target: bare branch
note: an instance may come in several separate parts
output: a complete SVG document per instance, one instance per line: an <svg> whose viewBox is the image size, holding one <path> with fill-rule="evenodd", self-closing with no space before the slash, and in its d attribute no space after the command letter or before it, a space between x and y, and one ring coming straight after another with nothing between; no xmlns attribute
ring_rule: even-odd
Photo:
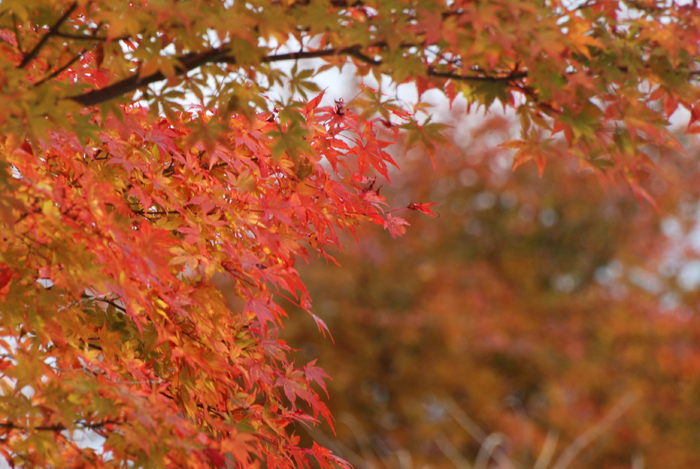
<svg viewBox="0 0 700 469"><path fill-rule="evenodd" d="M584 448L610 428L615 421L619 419L630 406L634 403L636 399L631 393L624 397L598 422L574 440L574 441L561 455L551 469L564 469L568 468L575 458Z"/></svg>
<svg viewBox="0 0 700 469"><path fill-rule="evenodd" d="M482 446L486 445L488 436L476 423L472 421L464 411L451 399L446 399L444 404L451 415L463 429L473 437ZM493 450L493 456L501 469L514 469L514 466L505 452L497 445Z"/></svg>
<svg viewBox="0 0 700 469"><path fill-rule="evenodd" d="M474 465L475 469L486 469L488 462L496 449L504 445L508 441L502 433L492 433L485 439L480 448ZM507 466L499 464L500 469ZM510 465L506 467L513 467Z"/></svg>
<svg viewBox="0 0 700 469"><path fill-rule="evenodd" d="M435 442L443 454L454 464L457 469L472 469L472 467L469 463L454 446L447 438L444 434L440 434L435 438Z"/></svg>
<svg viewBox="0 0 700 469"><path fill-rule="evenodd" d="M451 399L446 399L444 404L450 414L465 431L480 444L482 444L487 436L487 434L457 405L455 401Z"/></svg>
<svg viewBox="0 0 700 469"><path fill-rule="evenodd" d="M100 297L94 297L96 298L88 297L83 297L85 300L99 302L112 306L116 309L124 313L128 312L127 311L124 307L118 304L113 301L106 298Z"/></svg>
<svg viewBox="0 0 700 469"><path fill-rule="evenodd" d="M13 12L12 16L13 24L13 28L16 42L18 51L23 55L24 55L24 53L21 46L21 42L19 33L17 25L17 19L15 14Z"/></svg>
<svg viewBox="0 0 700 469"><path fill-rule="evenodd" d="M532 469L546 469L550 462L552 458L557 445L558 435L557 431L550 430L547 434L539 455Z"/></svg>

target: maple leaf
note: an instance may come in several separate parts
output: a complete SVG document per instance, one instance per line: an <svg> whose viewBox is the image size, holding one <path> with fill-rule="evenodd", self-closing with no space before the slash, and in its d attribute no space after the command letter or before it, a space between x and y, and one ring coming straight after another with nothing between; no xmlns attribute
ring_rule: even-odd
<svg viewBox="0 0 700 469"><path fill-rule="evenodd" d="M360 3L250 0L245 6L224 1L148 2L95 2L56 0L0 3L0 186L1 251L0 292L4 305L0 336L25 347L3 370L14 382L5 380L0 421L14 437L0 439L0 452L9 462L30 461L34 466L143 465L143 454L173 468L215 465L251 466L261 461L280 468L344 464L322 449L300 448L298 438L285 430L295 422L331 417L310 387L304 371L289 364L289 347L275 336L285 314L274 295L285 295L308 311L311 300L294 263L317 256L332 260L327 250L341 246L341 231L357 234L360 223L381 224L395 237L405 233L407 221L383 212L385 201L371 175L390 182L395 143L424 152L439 168L438 147L454 149L447 125L433 121L428 102L404 103L397 95L363 85L360 97L321 107L320 72L354 63L345 73L416 85L421 98L443 93L453 104L460 93L467 101L467 110L496 102L521 115L524 129L513 166L534 158L541 173L546 162L568 154L609 180L623 180L640 198L654 200L643 179L658 170L647 149L679 150L666 120L681 105L691 111L687 133L697 132L700 113L696 76L700 30L693 6L673 2L644 9L644 15L619 15L620 2L588 2L572 12L558 2L507 1L479 3L427 0L414 8L384 0L370 6ZM74 428L93 429L105 435L110 450L99 453L74 442ZM223 274L235 296L233 310L211 284ZM34 389L33 399L44 404L25 413L23 385ZM223 443L241 430L252 436L227 452ZM284 396L309 403L291 412L279 401ZM433 216L430 203L406 207ZM286 101L271 98L282 88L292 94ZM182 100L191 94L199 105L186 109ZM314 69L304 67L306 58L322 62ZM329 329L314 315L321 333Z"/></svg>
<svg viewBox="0 0 700 469"><path fill-rule="evenodd" d="M305 375L307 380L315 382L321 387L328 397L328 393L324 379L331 379L330 377L322 368L315 366L317 359L314 359L305 366L304 369Z"/></svg>
<svg viewBox="0 0 700 469"><path fill-rule="evenodd" d="M214 467L218 468L222 468L227 467L226 459L224 457L220 452L214 449L209 448L203 451L209 461Z"/></svg>
<svg viewBox="0 0 700 469"><path fill-rule="evenodd" d="M500 147L518 150L513 157L512 170L514 171L519 167L530 160L534 160L538 169L540 178L542 177L547 161L547 156L556 156L557 154L553 146L554 138L541 138L540 134L533 128L526 136L526 140L513 140L502 143Z"/></svg>
<svg viewBox="0 0 700 469"><path fill-rule="evenodd" d="M410 210L414 210L419 211L428 215L432 217L437 217L438 215L433 212L430 207L439 204L437 203L410 203L407 208Z"/></svg>
<svg viewBox="0 0 700 469"><path fill-rule="evenodd" d="M328 327L324 321L316 315L312 313L310 313L316 324L319 330L319 332L323 333L324 338L327 332L331 338L332 341L334 339L333 338Z"/></svg>
<svg viewBox="0 0 700 469"><path fill-rule="evenodd" d="M0 299L4 302L8 294L13 275L12 271L9 266L5 263L0 263Z"/></svg>
<svg viewBox="0 0 700 469"><path fill-rule="evenodd" d="M401 236L405 234L406 230L405 226L411 226L405 219L398 217L394 217L389 213L384 223L384 229L389 231L392 237L396 237Z"/></svg>
<svg viewBox="0 0 700 469"><path fill-rule="evenodd" d="M444 136L444 131L451 127L446 124L431 122L429 118L425 123L421 124L414 120L400 127L408 132L406 139L406 150L413 148L420 144L422 148L426 151L430 158L434 160L438 146L449 146L451 142Z"/></svg>

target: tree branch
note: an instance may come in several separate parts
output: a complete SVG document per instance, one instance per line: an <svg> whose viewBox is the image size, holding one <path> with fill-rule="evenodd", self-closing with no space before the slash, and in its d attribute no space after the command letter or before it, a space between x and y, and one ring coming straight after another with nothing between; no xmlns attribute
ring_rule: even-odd
<svg viewBox="0 0 700 469"><path fill-rule="evenodd" d="M500 77L486 76L467 76L451 73L440 72L429 70L428 72L428 76L442 78L459 81L476 82L491 82L489 83L507 82L524 78L528 76L527 72L519 72Z"/></svg>
<svg viewBox="0 0 700 469"><path fill-rule="evenodd" d="M79 34L73 34L60 32L56 31L53 35L57 37L60 37L68 39L89 41L104 42L108 41L110 38L99 36L94 36ZM119 41L129 39L130 36L126 36L116 37L111 39L111 41Z"/></svg>
<svg viewBox="0 0 700 469"><path fill-rule="evenodd" d="M31 430L38 431L61 431L69 429L65 426L60 424L46 426L26 427L15 424L11 422L0 422L0 428L4 428L10 430L17 430L26 432ZM82 421L76 422L81 425L77 428L82 429L88 429L93 430L101 428L107 425L116 424L114 425L121 423L117 421L108 420L103 422L93 423L89 423Z"/></svg>
<svg viewBox="0 0 700 469"><path fill-rule="evenodd" d="M24 53L22 49L20 37L17 25L17 19L14 13L12 14L13 28L16 42L17 48L20 53L20 54L24 55Z"/></svg>
<svg viewBox="0 0 700 469"><path fill-rule="evenodd" d="M79 95L66 98L86 107L96 105L113 99L143 87L159 81L165 80L167 77L160 72L157 72L147 76L142 77L137 74L107 86L101 89L92 91ZM226 57L230 52L230 48L216 48L200 53L189 54L180 58L181 66L176 69L176 74L183 74L208 63L219 62L223 62L222 58Z"/></svg>
<svg viewBox="0 0 700 469"><path fill-rule="evenodd" d="M142 77L135 75L112 84L98 90L93 90L83 94L65 98L87 107L105 102L167 78L160 72L156 72L150 75ZM373 66L382 66L382 61L373 59L362 52L360 46L347 47L301 52L296 52L266 56L260 62L269 63L294 60L320 58L336 56L349 56ZM176 68L176 74L181 75L208 63L220 63L237 64L235 57L230 55L231 51L230 47L219 47L204 52L188 54L179 59L181 65ZM483 82L506 82L523 78L527 76L526 72L513 73L502 77L478 76L467 76L428 70L428 76L462 81ZM373 47L382 47L382 44L377 44Z"/></svg>
<svg viewBox="0 0 700 469"><path fill-rule="evenodd" d="M50 74L34 84L33 87L37 87L54 78L59 75L67 69L77 61L82 58L87 51L83 48L80 52L65 64Z"/></svg>
<svg viewBox="0 0 700 469"><path fill-rule="evenodd" d="M49 30L39 41L30 52L27 53L17 68L21 69L25 67L37 56L41 49L51 36L55 35L57 33L58 29L69 17L77 8L78 4L74 2Z"/></svg>
<svg viewBox="0 0 700 469"><path fill-rule="evenodd" d="M92 301L104 303L112 306L118 310L124 313L128 313L125 307L119 305L113 301L106 298L100 297L92 297L85 295L84 295L80 298L87 301Z"/></svg>
<svg viewBox="0 0 700 469"><path fill-rule="evenodd" d="M619 419L636 400L636 397L630 393L617 402L603 418L585 432L577 437L571 445L561 454L559 458L552 467L552 469L564 469L568 468L581 451L594 440L598 438L613 425L615 421Z"/></svg>
<svg viewBox="0 0 700 469"><path fill-rule="evenodd" d="M88 49L82 48L79 53L70 60L65 64L56 70L33 85L33 87L37 87L50 80L54 78L64 71L68 69L72 64L79 60L86 54ZM100 22L94 30L91 36L82 36L82 38L94 38L97 34L102 26L103 22ZM60 34L56 32L55 36L60 36Z"/></svg>

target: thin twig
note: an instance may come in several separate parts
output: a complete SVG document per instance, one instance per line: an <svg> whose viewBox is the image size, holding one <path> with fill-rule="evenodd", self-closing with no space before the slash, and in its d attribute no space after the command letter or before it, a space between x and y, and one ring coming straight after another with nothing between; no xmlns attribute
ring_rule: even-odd
<svg viewBox="0 0 700 469"><path fill-rule="evenodd" d="M10 430L17 430L26 432L34 430L35 431L62 431L70 429L61 424L46 426L26 427L15 424L11 422L0 422L0 428L4 428ZM76 422L80 425L77 429L88 429L92 430L101 428L107 425L116 425L122 422L110 420L98 423Z"/></svg>
<svg viewBox="0 0 700 469"><path fill-rule="evenodd" d="M33 85L33 87L37 87L50 80L54 78L67 69L83 56L88 50L83 47L80 52L67 63L63 66L56 70L48 76ZM104 23L100 22L93 31L91 37L95 37L101 28ZM58 35L58 33L55 34Z"/></svg>
<svg viewBox="0 0 700 469"><path fill-rule="evenodd" d="M34 84L33 87L37 87L52 79L56 77L66 70L71 66L77 61L82 58L87 51L83 48L80 52L69 61L58 69L53 72L49 75Z"/></svg>
<svg viewBox="0 0 700 469"><path fill-rule="evenodd" d="M107 42L111 38L100 36L94 36L79 34L74 34L59 32L54 32L54 36L68 39L89 41L102 42ZM111 41L119 41L126 40L131 37L126 35L124 36L112 38Z"/></svg>
<svg viewBox="0 0 700 469"><path fill-rule="evenodd" d="M20 54L24 55L21 45L20 37L17 25L17 19L15 14L13 12L12 16L14 33L18 51L20 52Z"/></svg>
<svg viewBox="0 0 700 469"><path fill-rule="evenodd" d="M55 35L59 28L70 16L77 8L78 4L75 1L39 41L29 53L25 55L22 62L16 67L20 69L25 67L37 56L41 49L51 36Z"/></svg>
<svg viewBox="0 0 700 469"><path fill-rule="evenodd" d="M525 78L529 75L525 72L513 73L502 77L461 75L452 73L440 72L429 70L428 75L433 77L444 78L457 81L476 82L487 82L491 83L508 82Z"/></svg>
<svg viewBox="0 0 700 469"><path fill-rule="evenodd" d="M368 465L368 461L365 460L359 455L337 440L333 440L322 431L319 428L304 424L302 427L313 439L324 447L331 449L332 451L348 461L354 466L359 468Z"/></svg>
<svg viewBox="0 0 700 469"><path fill-rule="evenodd" d="M363 431L362 427L356 418L352 414L345 412L340 417L340 421L344 423L348 426L356 440L360 449L362 456L369 465L373 459L370 442L367 434Z"/></svg>
<svg viewBox="0 0 700 469"><path fill-rule="evenodd" d="M472 469L472 467L469 463L456 448L452 444L444 434L440 434L439 436L435 438L435 442L443 454L459 469Z"/></svg>
<svg viewBox="0 0 700 469"><path fill-rule="evenodd" d="M453 400L449 399L444 402L448 411L457 422L482 446L486 444L487 435L478 425L471 420ZM508 469L514 469L514 466L507 454L499 447L496 447L493 454L495 459L501 468Z"/></svg>
<svg viewBox="0 0 700 469"><path fill-rule="evenodd" d="M558 432L551 430L548 432L539 455L532 469L546 469L550 462L556 448L558 437Z"/></svg>
<svg viewBox="0 0 700 469"><path fill-rule="evenodd" d="M88 296L83 296L83 299L87 301L92 301L104 303L112 306L116 309L124 313L128 313L125 307L119 305L113 301L105 298L97 297L93 298Z"/></svg>
<svg viewBox="0 0 700 469"><path fill-rule="evenodd" d="M475 469L486 469L488 462L494 454L495 450L504 444L507 440L503 434L499 433L491 433L484 441L480 448L475 461Z"/></svg>
<svg viewBox="0 0 700 469"><path fill-rule="evenodd" d="M620 418L629 407L635 402L636 398L631 393L624 397L598 422L574 440L574 442L565 450L551 469L566 469L584 448L610 428L614 422Z"/></svg>
<svg viewBox="0 0 700 469"><path fill-rule="evenodd" d="M632 456L632 465L631 469L644 469L644 458L642 454L643 453L637 452Z"/></svg>
<svg viewBox="0 0 700 469"><path fill-rule="evenodd" d="M463 412L461 408L451 399L447 399L444 403L449 413L466 432L480 444L482 444L487 436L485 432Z"/></svg>

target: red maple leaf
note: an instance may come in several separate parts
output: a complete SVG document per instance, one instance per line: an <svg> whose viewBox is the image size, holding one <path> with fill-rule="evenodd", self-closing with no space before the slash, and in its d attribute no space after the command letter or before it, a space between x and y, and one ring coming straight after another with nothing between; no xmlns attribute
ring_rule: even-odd
<svg viewBox="0 0 700 469"><path fill-rule="evenodd" d="M4 302L6 297L9 292L9 289L13 275L11 269L3 262L0 266L0 298Z"/></svg>
<svg viewBox="0 0 700 469"><path fill-rule="evenodd" d="M435 213L429 208L433 206L438 204L436 203L410 203L407 208L410 210L414 210L419 211L434 218L439 215Z"/></svg>

